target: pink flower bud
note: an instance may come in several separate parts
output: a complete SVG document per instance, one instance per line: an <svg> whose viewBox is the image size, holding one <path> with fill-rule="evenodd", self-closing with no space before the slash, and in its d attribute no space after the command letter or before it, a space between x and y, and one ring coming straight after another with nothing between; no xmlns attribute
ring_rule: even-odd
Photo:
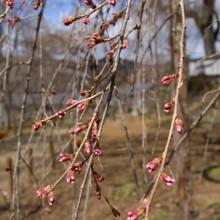
<svg viewBox="0 0 220 220"><path fill-rule="evenodd" d="M77 101L78 100L69 99L68 101L67 99L66 106L70 106L76 103Z"/></svg>
<svg viewBox="0 0 220 220"><path fill-rule="evenodd" d="M165 104L164 105L164 112L169 113L173 106L174 106L174 102L169 102Z"/></svg>
<svg viewBox="0 0 220 220"><path fill-rule="evenodd" d="M85 0L84 3L92 9L95 9L96 7L96 6L92 0Z"/></svg>
<svg viewBox="0 0 220 220"><path fill-rule="evenodd" d="M172 177L164 173L163 174L162 172L161 177L166 186L171 186L175 181L176 180Z"/></svg>
<svg viewBox="0 0 220 220"><path fill-rule="evenodd" d="M76 19L77 21L77 18L73 16L69 16L71 17L66 18L63 20L63 24L66 26L68 26L74 22Z"/></svg>
<svg viewBox="0 0 220 220"><path fill-rule="evenodd" d="M12 0L6 0L5 3L11 8L9 9L13 9L14 3L14 1Z"/></svg>
<svg viewBox="0 0 220 220"><path fill-rule="evenodd" d="M117 1L118 0L109 0L108 3L114 7L116 5Z"/></svg>
<svg viewBox="0 0 220 220"><path fill-rule="evenodd" d="M164 85L167 85L172 82L173 78L172 80L172 76L168 75L166 76L164 76L161 80Z"/></svg>
<svg viewBox="0 0 220 220"><path fill-rule="evenodd" d="M48 204L51 205L55 203L55 197L53 193L51 192L49 192L48 195Z"/></svg>
<svg viewBox="0 0 220 220"><path fill-rule="evenodd" d="M122 47L121 45L122 49L124 49L128 48L128 41L125 37L123 40Z"/></svg>
<svg viewBox="0 0 220 220"><path fill-rule="evenodd" d="M96 156L100 156L102 153L102 152L100 148L97 148L93 150L93 152Z"/></svg>
<svg viewBox="0 0 220 220"><path fill-rule="evenodd" d="M113 48L118 45L118 42L120 41L114 41L113 43L112 41L111 47Z"/></svg>
<svg viewBox="0 0 220 220"><path fill-rule="evenodd" d="M81 163L77 163L72 166L72 170L77 174L80 174L81 170L82 170L81 165Z"/></svg>
<svg viewBox="0 0 220 220"><path fill-rule="evenodd" d="M157 157L159 158L154 158L152 161L147 163L146 166L146 168L150 171L148 172L152 172L158 167L162 160L162 157Z"/></svg>
<svg viewBox="0 0 220 220"><path fill-rule="evenodd" d="M37 193L37 196L41 198L45 198L47 193L47 190L44 188L39 188L36 193Z"/></svg>
<svg viewBox="0 0 220 220"><path fill-rule="evenodd" d="M59 118L63 118L65 116L66 112L65 110L62 110L58 111L56 114L55 112L55 116L57 116Z"/></svg>
<svg viewBox="0 0 220 220"><path fill-rule="evenodd" d="M100 175L99 176L98 174L97 179L99 182L103 182L104 181L104 177Z"/></svg>
<svg viewBox="0 0 220 220"><path fill-rule="evenodd" d="M80 112L84 111L87 107L88 105L88 101L83 101L85 102L81 102L80 105L79 103L77 107Z"/></svg>
<svg viewBox="0 0 220 220"><path fill-rule="evenodd" d="M86 90L81 90L80 93L81 96L85 96L86 95L90 93Z"/></svg>
<svg viewBox="0 0 220 220"><path fill-rule="evenodd" d="M42 126L41 122L36 122L32 125L32 129L35 131L36 131Z"/></svg>
<svg viewBox="0 0 220 220"><path fill-rule="evenodd" d="M127 215L128 215L127 220L137 220L139 218L139 214L137 210L132 210L128 212Z"/></svg>
<svg viewBox="0 0 220 220"><path fill-rule="evenodd" d="M67 172L66 177L66 181L69 183L74 183L75 179L74 174L74 172L70 170L70 171Z"/></svg>
<svg viewBox="0 0 220 220"><path fill-rule="evenodd" d="M180 134L184 133L183 132L183 125L182 120L177 117L175 121L176 125L176 131Z"/></svg>
<svg viewBox="0 0 220 220"><path fill-rule="evenodd" d="M59 157L60 156L59 162L60 160L60 162L73 161L71 160L75 157L74 156L73 154L64 153L60 153Z"/></svg>
<svg viewBox="0 0 220 220"><path fill-rule="evenodd" d="M97 191L96 193L96 197L99 201L101 199L101 195L100 191Z"/></svg>
<svg viewBox="0 0 220 220"><path fill-rule="evenodd" d="M148 172L152 172L158 167L159 163L156 161L152 161L148 163L147 162L146 168L150 171Z"/></svg>
<svg viewBox="0 0 220 220"><path fill-rule="evenodd" d="M106 56L110 58L113 56L114 52L114 50L111 50L106 52Z"/></svg>
<svg viewBox="0 0 220 220"><path fill-rule="evenodd" d="M51 185L48 185L48 186L41 188L38 189L36 193L37 193L37 196L41 198L45 198L51 188Z"/></svg>
<svg viewBox="0 0 220 220"><path fill-rule="evenodd" d="M82 22L86 25L88 25L90 23L90 19L86 17L85 16L82 20Z"/></svg>
<svg viewBox="0 0 220 220"><path fill-rule="evenodd" d="M89 142L86 142L84 145L84 150L88 156L89 155L91 154L91 146Z"/></svg>

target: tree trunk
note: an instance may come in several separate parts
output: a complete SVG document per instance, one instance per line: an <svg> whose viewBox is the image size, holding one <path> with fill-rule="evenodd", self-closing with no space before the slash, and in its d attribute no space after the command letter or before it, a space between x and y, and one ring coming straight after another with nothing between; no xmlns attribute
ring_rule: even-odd
<svg viewBox="0 0 220 220"><path fill-rule="evenodd" d="M216 38L215 33L213 26L213 16L215 11L214 10L214 6L215 0L203 0L203 4L201 9L201 13L202 12L200 16L196 16L195 19L197 25L203 38L204 42L205 52L206 56L208 56L215 53L216 51L215 46L215 42Z"/></svg>
<svg viewBox="0 0 220 220"><path fill-rule="evenodd" d="M176 153L175 161L176 169L175 174L177 189L176 194L177 204L176 219L189 220L193 219L192 212L192 183L190 165L190 146L188 142L184 141L179 149ZM171 74L178 72L179 58L179 43L181 32L182 25L180 12L179 11L171 22L170 33L171 62ZM184 125L184 129L187 130L187 84L188 72L186 69L187 64L185 60L183 75L183 84L180 91L178 111L178 117L182 120ZM178 4L178 0L170 0L170 8L171 12L175 11ZM174 131L173 140L174 144L178 142L181 137L181 135ZM173 97L177 87L173 87L172 92Z"/></svg>

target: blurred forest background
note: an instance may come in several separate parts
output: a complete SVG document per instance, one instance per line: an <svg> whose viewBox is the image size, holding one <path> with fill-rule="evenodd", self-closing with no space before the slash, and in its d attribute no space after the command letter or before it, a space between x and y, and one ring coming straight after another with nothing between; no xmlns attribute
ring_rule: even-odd
<svg viewBox="0 0 220 220"><path fill-rule="evenodd" d="M86 25L80 19L67 27L62 22L67 17L87 13L89 9L83 1L69 0L39 1L39 9L33 10L33 0L14 0L14 7L4 14L8 7L4 1L0 2L0 88L0 219L71 219L73 207L77 200L83 176L79 176L74 185L69 185L63 181L55 188L56 202L53 206L48 206L45 201L37 198L36 191L38 187L50 184L60 177L66 166L59 163L57 157L63 151L74 152L82 141L83 136L79 135L72 138L66 135L66 130L75 127L79 116L77 110L73 110L62 119L51 120L42 128L36 132L31 129L32 123L43 117L47 117L64 108L68 99L81 99L79 91L90 89L94 83L94 79L104 67L108 58L106 54L111 48L108 42L89 48L84 37L89 36L114 17L114 13L124 11L128 1L119 0L115 6L107 5L90 16L90 23ZM95 162L96 169L106 177L101 190L125 220L128 210L137 208L140 198L149 191L154 175L147 173L145 164L162 153L168 133L172 114L163 112L163 105L174 98L174 86L164 86L161 82L161 77L178 72L179 47L181 23L178 0L144 0L132 2L126 33L132 30L128 35L128 48L122 50L117 71L116 82L117 91L113 94L103 130L101 141L103 156ZM168 171L175 177L176 183L170 188L160 185L153 201L150 213L151 219L159 220L166 219L177 219L220 220L220 214L220 162L219 158L220 146L219 130L220 126L219 99L220 87L220 0L185 0L186 28L185 40L184 83L180 96L180 115L184 122L184 131L187 135L167 167ZM95 186L90 175L81 205L79 219L115 219L104 199L97 201L95 193ZM124 13L113 26L111 24L103 36L109 38L119 33L124 17ZM98 102L96 99L85 114L90 118ZM181 137L174 134L173 141L169 153L174 149ZM101 91L104 87L104 83L99 85L97 90ZM105 106L101 104L99 112L104 112ZM105 1L93 1L98 5ZM19 181L15 178L19 174ZM137 24L140 29L134 28Z"/></svg>

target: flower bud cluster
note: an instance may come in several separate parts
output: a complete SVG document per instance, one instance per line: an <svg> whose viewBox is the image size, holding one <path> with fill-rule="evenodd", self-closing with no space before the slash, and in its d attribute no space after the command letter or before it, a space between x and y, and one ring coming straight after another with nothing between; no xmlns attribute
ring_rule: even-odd
<svg viewBox="0 0 220 220"><path fill-rule="evenodd" d="M104 39L103 37L100 33L96 32L94 33L90 36L86 37L83 38L85 39L89 39L87 43L87 46L90 48L92 48L98 44L102 43L103 41L104 43Z"/></svg>
<svg viewBox="0 0 220 220"><path fill-rule="evenodd" d="M3 0L3 3L7 5L10 9L13 9L14 5L14 0Z"/></svg>
<svg viewBox="0 0 220 220"><path fill-rule="evenodd" d="M136 220L140 217L144 217L144 215L146 211L146 203L144 202L137 208L139 209L128 211L127 216L127 220Z"/></svg>
<svg viewBox="0 0 220 220"><path fill-rule="evenodd" d="M66 181L69 183L74 183L75 179L75 174L80 174L80 173L82 169L82 167L84 163L82 162L77 162L79 163L74 163L69 171L67 172L66 177ZM73 154L64 153L60 153L60 157L59 161L62 162L70 161L71 162L73 160L74 156Z"/></svg>
<svg viewBox="0 0 220 220"><path fill-rule="evenodd" d="M55 203L55 197L52 191L50 191L52 187L53 186L49 185L48 186L41 188L38 189L36 193L38 194L36 195L42 199L46 197L47 195L48 200L48 204L51 205Z"/></svg>

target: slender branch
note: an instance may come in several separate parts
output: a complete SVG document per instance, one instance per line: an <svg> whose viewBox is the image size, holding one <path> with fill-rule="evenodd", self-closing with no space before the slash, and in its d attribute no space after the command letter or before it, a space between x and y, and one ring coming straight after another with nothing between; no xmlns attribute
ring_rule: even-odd
<svg viewBox="0 0 220 220"><path fill-rule="evenodd" d="M178 106L180 89L183 82L182 79L183 72L184 56L184 49L185 29L186 28L185 21L185 17L184 4L183 0L180 0L179 4L180 6L182 17L182 25L180 42L179 44L180 50L179 65L179 69L178 74L179 72L179 77L176 90L175 99L174 110L171 123L167 141L164 151L163 150L161 165L157 174L155 182L151 191L148 197L146 198L148 203L147 204L145 218L145 220L149 219L148 218L149 210L151 203L162 173L165 166L165 163L168 151L172 136L175 122L175 120L177 116L177 108Z"/></svg>

